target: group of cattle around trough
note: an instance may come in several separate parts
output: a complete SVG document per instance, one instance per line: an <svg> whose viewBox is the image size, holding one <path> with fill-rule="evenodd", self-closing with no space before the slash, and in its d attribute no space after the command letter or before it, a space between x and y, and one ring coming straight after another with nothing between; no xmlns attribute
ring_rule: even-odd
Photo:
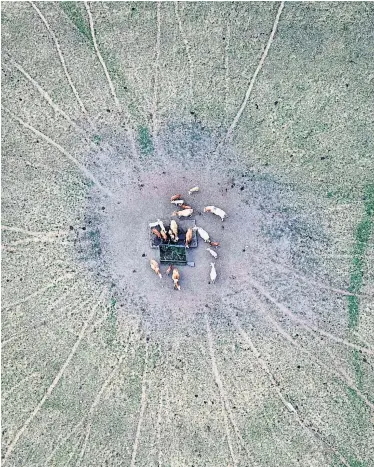
<svg viewBox="0 0 374 467"><path fill-rule="evenodd" d="M220 246L220 242L212 241L207 231L200 227L196 226L194 220L187 228L180 225L175 219L170 220L169 225L158 218L157 221L149 224L151 240L151 246L160 250L161 263L170 263L166 271L167 275L171 275L174 285L174 289L181 290L180 283L180 273L174 263L194 265L194 263L188 263L186 259L186 249L190 248L197 247L197 238L196 233L207 243L212 247L216 247ZM181 209L172 213L171 217L178 217L178 219L184 219L191 218L194 210L190 205L185 204L181 194L175 194L170 199L171 204L177 206ZM203 211L215 214L223 221L228 216L223 210L214 206L205 206ZM150 263L151 269L162 279L159 262L151 258ZM217 276L216 265L212 261L210 273L210 282L214 284ZM209 247L205 249L217 260L218 256L216 251ZM199 191L199 187L193 187L187 192L191 195Z"/></svg>

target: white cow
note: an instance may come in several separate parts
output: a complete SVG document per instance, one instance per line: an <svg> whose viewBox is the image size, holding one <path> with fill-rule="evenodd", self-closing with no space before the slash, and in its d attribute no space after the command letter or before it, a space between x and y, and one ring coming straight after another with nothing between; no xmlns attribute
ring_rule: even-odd
<svg viewBox="0 0 374 467"><path fill-rule="evenodd" d="M218 258L218 254L216 252L209 248L205 249L216 259Z"/></svg>
<svg viewBox="0 0 374 467"><path fill-rule="evenodd" d="M211 267L210 275L211 283L213 283L214 285L217 275L217 271L216 273L215 265L214 263L210 263Z"/></svg>
<svg viewBox="0 0 374 467"><path fill-rule="evenodd" d="M224 220L227 215L226 212L221 209L214 206L208 206L204 208L204 212L211 212L216 215L220 217L222 221Z"/></svg>
<svg viewBox="0 0 374 467"><path fill-rule="evenodd" d="M210 242L210 238L208 233L203 229L200 227L196 226L192 229L196 231L197 230L200 236L204 241L205 242Z"/></svg>

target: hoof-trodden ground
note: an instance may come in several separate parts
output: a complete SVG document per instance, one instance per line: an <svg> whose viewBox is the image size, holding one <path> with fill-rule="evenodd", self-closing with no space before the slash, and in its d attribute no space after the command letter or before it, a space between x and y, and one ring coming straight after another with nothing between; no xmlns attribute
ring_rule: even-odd
<svg viewBox="0 0 374 467"><path fill-rule="evenodd" d="M244 3L7 2L2 5L3 190L2 195L3 312L2 321L2 464L16 466L63 465L108 466L369 466L374 464L373 435L374 386L373 263L374 175L371 104L373 94L372 3ZM216 284L209 284L210 256L200 238L198 248L190 252L196 267L181 266L181 291L173 290L171 277L157 278L148 261L159 254L149 246L148 222L169 218L174 209L168 199L178 192L193 206L195 222L219 241ZM211 204L221 207L230 216L224 221L202 209ZM200 192L188 196L188 188L198 185Z"/></svg>

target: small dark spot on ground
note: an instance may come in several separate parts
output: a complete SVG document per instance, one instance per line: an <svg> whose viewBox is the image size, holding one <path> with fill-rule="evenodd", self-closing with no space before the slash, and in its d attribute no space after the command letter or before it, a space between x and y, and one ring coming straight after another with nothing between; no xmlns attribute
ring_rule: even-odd
<svg viewBox="0 0 374 467"><path fill-rule="evenodd" d="M135 273L137 272L135 268L132 272Z"/></svg>
<svg viewBox="0 0 374 467"><path fill-rule="evenodd" d="M244 190L244 186L241 186L240 189L240 191L243 191Z"/></svg>
<svg viewBox="0 0 374 467"><path fill-rule="evenodd" d="M143 252L142 257L145 257L147 255L144 253Z"/></svg>
<svg viewBox="0 0 374 467"><path fill-rule="evenodd" d="M319 159L324 160L327 158L325 156L320 156L322 157Z"/></svg>
<svg viewBox="0 0 374 467"><path fill-rule="evenodd" d="M276 102L275 100L274 105L277 106L279 102L277 100Z"/></svg>
<svg viewBox="0 0 374 467"><path fill-rule="evenodd" d="M81 230L84 230L85 232L86 228L85 226L81 228L83 229Z"/></svg>
<svg viewBox="0 0 374 467"><path fill-rule="evenodd" d="M69 226L70 231L71 230L74 230L74 227L73 226Z"/></svg>
<svg viewBox="0 0 374 467"><path fill-rule="evenodd" d="M105 207L103 206L100 208L103 210L105 210Z"/></svg>
<svg viewBox="0 0 374 467"><path fill-rule="evenodd" d="M109 114L111 111L110 109L106 109L106 110Z"/></svg>

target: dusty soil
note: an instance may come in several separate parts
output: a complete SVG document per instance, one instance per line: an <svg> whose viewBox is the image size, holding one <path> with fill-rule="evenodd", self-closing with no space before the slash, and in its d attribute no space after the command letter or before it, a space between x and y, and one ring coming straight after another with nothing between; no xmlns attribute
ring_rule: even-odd
<svg viewBox="0 0 374 467"><path fill-rule="evenodd" d="M93 271L100 271L105 276L111 278L119 295L131 291L138 299L146 303L146 313L142 315L149 330L154 331L161 324L170 326L171 321L190 320L195 313L205 312L208 307L213 308L221 303L224 297L234 295L236 291L244 295L252 294L248 286L248 275L258 274L263 278L269 278L274 267L268 258L277 258L277 262L299 270L304 267L300 264L301 249L306 248L314 249L327 247L328 242L325 234L312 216L286 207L293 200L287 199L286 188L279 185L269 177L261 177L244 165L226 162L220 171L218 166L206 168L204 161L218 142L197 125L176 131L172 128L165 134L161 133L158 138L158 149L148 160L139 162L136 170L132 171L125 162L117 167L109 161L111 157L106 154L99 160L100 170L98 174L105 172L107 179L117 181L112 188L113 200L104 194L93 196L86 217L91 219L90 230L97 230L101 252L95 259L89 259ZM220 242L221 246L217 250L219 257L216 263L218 278L215 285L210 284L209 276L210 264L213 259L206 250L207 245L200 239L199 248L189 250L189 260L196 262L194 269L187 266L180 267L182 292L173 291L171 278L166 276L160 281L149 267L149 259L159 260L159 252L150 248L148 224L158 218L169 219L175 209L168 199L175 193L181 193L186 203L193 206L195 223L208 231L212 239ZM228 217L223 223L217 216L203 212L204 206L213 204L220 207L228 213ZM318 271L318 261L313 261L307 269L314 274ZM200 186L200 192L191 195L187 194L190 187ZM83 250L87 248L84 237L90 236L89 231L83 238ZM92 215L101 208L100 218ZM297 283L298 278L288 279Z"/></svg>
<svg viewBox="0 0 374 467"><path fill-rule="evenodd" d="M223 3L79 2L41 3L7 2L2 4L2 156L2 267L2 463L14 466L64 465L271 466L369 466L373 464L374 354L373 297L373 218L374 210L372 118L372 4L361 2L339 4L327 3ZM158 278L149 267L149 259L159 255L149 245L148 222L169 217L174 208L167 200L178 191L194 209L194 220L220 242L216 284L209 284L209 255L202 240L190 254L197 267L180 266L182 291L174 291L170 277ZM211 203L224 209L229 217L223 222L202 208ZM188 196L187 190L197 184L201 192Z"/></svg>

